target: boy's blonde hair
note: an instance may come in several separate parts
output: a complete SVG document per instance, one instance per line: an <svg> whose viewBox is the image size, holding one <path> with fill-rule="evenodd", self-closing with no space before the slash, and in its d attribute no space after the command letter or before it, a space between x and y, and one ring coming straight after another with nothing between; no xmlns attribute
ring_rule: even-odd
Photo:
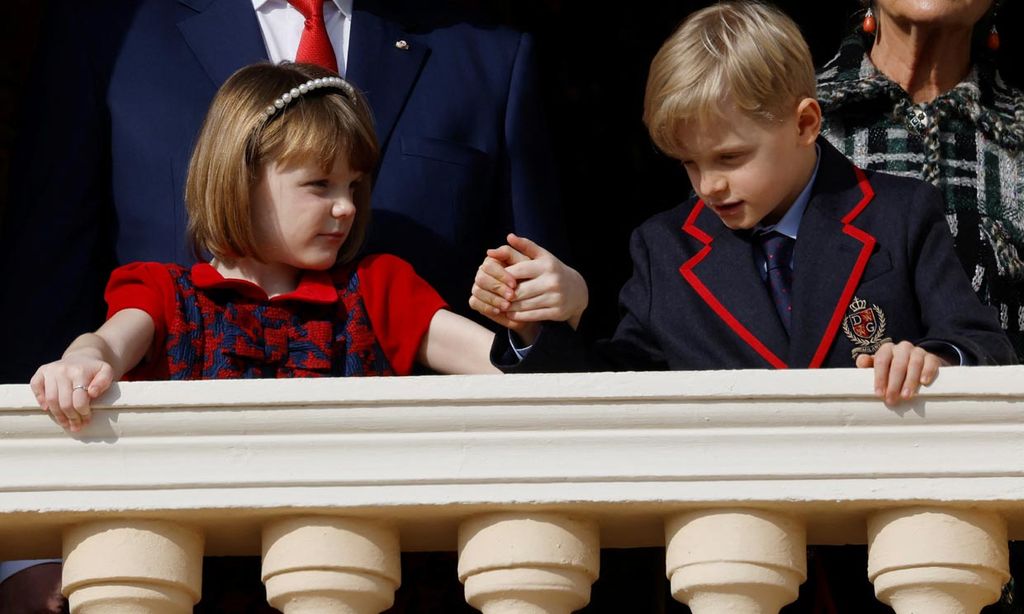
<svg viewBox="0 0 1024 614"><path fill-rule="evenodd" d="M203 251L225 260L243 257L262 258L253 231L252 192L266 164L273 162L286 166L297 163L316 163L327 173L338 156L345 156L352 170L367 175L358 183L354 196L356 214L349 236L339 252L338 263L344 263L353 259L361 246L369 220L370 204L370 175L377 164L379 149L368 104L354 88L322 87L309 90L269 117L265 111L282 95L312 79L337 76L323 68L305 64L257 64L240 69L231 76L218 91L207 114L190 161L185 196L188 219L188 235L198 258L203 259Z"/></svg>
<svg viewBox="0 0 1024 614"><path fill-rule="evenodd" d="M680 158L681 130L688 122L703 123L715 118L727 104L765 122L781 119L798 100L816 95L815 73L810 51L796 24L778 9L757 2L728 0L693 13L665 42L651 63L645 95L643 120L656 146L669 155Z"/></svg>

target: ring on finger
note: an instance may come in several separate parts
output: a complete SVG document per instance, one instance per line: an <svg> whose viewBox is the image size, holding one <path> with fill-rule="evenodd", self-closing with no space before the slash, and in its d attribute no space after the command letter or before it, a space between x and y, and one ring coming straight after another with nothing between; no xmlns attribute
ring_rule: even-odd
<svg viewBox="0 0 1024 614"><path fill-rule="evenodd" d="M73 386L72 391L79 390L83 390L83 391L87 390L88 387L85 385L77 385Z"/></svg>

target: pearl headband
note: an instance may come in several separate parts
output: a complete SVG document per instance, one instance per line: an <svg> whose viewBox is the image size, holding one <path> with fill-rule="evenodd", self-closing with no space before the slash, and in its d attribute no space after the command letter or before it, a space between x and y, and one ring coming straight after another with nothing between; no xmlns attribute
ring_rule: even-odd
<svg viewBox="0 0 1024 614"><path fill-rule="evenodd" d="M340 90L351 100L356 101L354 88L346 81L339 77L323 77L309 80L302 84L287 91L264 109L264 113L268 120L275 116L279 111L283 109L292 101L311 91L323 88L332 88Z"/></svg>

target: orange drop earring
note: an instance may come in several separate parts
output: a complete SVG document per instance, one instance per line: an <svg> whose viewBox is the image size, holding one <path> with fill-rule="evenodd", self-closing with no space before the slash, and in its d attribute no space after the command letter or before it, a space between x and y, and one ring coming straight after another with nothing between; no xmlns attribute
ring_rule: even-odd
<svg viewBox="0 0 1024 614"><path fill-rule="evenodd" d="M995 24L993 24L988 35L986 43L988 48L993 51L997 51L1000 46L1000 39L999 34L997 28Z"/></svg>
<svg viewBox="0 0 1024 614"><path fill-rule="evenodd" d="M863 24L862 25L863 31L869 34L875 34L877 27L877 23L871 7L869 6L863 20Z"/></svg>

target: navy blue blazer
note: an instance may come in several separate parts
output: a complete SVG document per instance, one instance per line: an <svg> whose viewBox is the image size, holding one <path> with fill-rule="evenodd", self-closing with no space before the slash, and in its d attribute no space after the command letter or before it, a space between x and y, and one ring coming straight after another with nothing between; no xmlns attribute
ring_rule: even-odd
<svg viewBox="0 0 1024 614"><path fill-rule="evenodd" d="M55 359L74 336L102 322L101 290L112 267L130 261L193 262L185 237L184 182L194 140L216 88L240 66L268 60L260 28L250 0L113 0L93 3L69 2L52 10L42 67L37 73L23 125L28 128L12 162L12 196L0 249L5 292L0 299L0 321L19 324L4 335L22 353L0 365L0 380L26 379L41 362ZM486 248L500 244L511 230L565 252L565 242L550 150L546 141L534 71L534 51L529 35L465 22L428 2L355 0L347 77L365 91L373 110L383 155L375 183L367 251L386 251L406 258L457 309L464 308L476 268Z"/></svg>
<svg viewBox="0 0 1024 614"><path fill-rule="evenodd" d="M510 358L507 335L497 334L491 359L506 371L708 369L854 367L853 349L887 338L942 349L941 341L962 349L970 365L1013 364L1016 356L991 307L981 305L954 253L939 191L926 182L858 169L824 140L819 139L822 154L818 175L795 242L791 335L787 335L756 264L750 233L730 230L696 197L648 220L633 233L631 244L634 273L621 292L622 319L613 337L588 348L566 325L546 324L529 355L520 364Z"/></svg>

